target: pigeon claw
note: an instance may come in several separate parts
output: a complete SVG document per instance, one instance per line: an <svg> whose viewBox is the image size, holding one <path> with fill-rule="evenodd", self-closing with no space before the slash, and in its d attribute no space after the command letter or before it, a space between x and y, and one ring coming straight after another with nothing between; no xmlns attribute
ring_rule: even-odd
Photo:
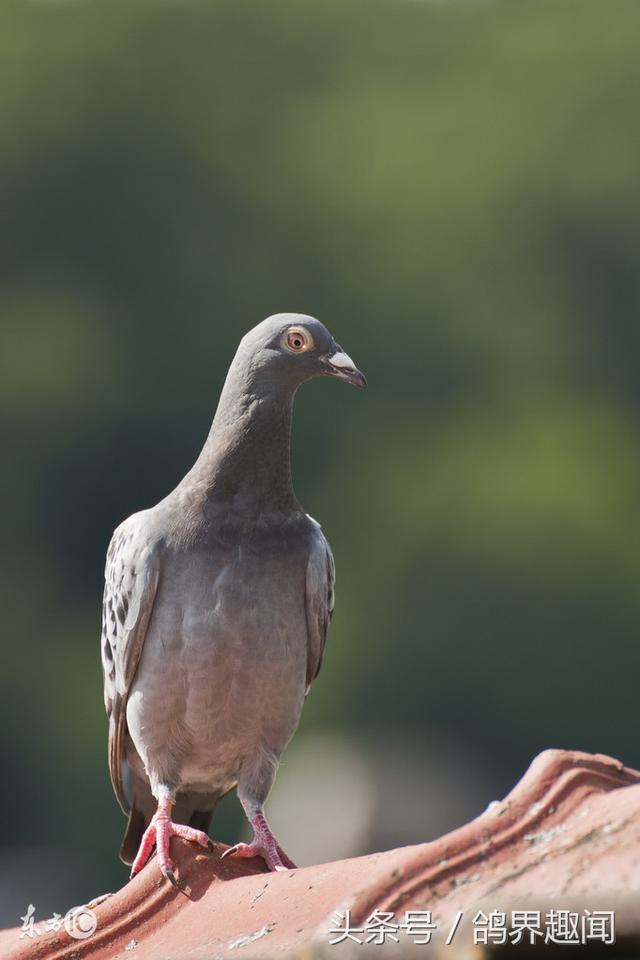
<svg viewBox="0 0 640 960"><path fill-rule="evenodd" d="M261 857L265 862L270 871L276 872L296 869L296 866L278 845L263 845L254 842L250 844L240 842L229 848L222 854L221 858L231 857L241 859L257 857Z"/></svg>
<svg viewBox="0 0 640 960"><path fill-rule="evenodd" d="M148 860L154 847L156 848L160 870L165 878L173 885L180 889L182 885L175 875L175 867L169 853L171 836L178 836L209 850L214 849L210 839L204 832L182 824L173 822L165 812L158 812L152 819L142 838L138 852L131 869L131 879L144 867Z"/></svg>
<svg viewBox="0 0 640 960"><path fill-rule="evenodd" d="M172 869L163 869L162 872L165 877L172 885L178 889L182 889L182 883L176 876Z"/></svg>

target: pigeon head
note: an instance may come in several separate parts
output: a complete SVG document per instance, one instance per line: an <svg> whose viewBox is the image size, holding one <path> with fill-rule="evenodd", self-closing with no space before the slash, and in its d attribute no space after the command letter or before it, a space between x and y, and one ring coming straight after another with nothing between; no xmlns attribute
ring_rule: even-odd
<svg viewBox="0 0 640 960"><path fill-rule="evenodd" d="M238 354L255 387L267 387L273 383L286 384L294 390L302 383L316 376L333 376L359 387L366 387L366 379L323 324L311 316L293 313L284 313L270 316L247 333L240 343Z"/></svg>

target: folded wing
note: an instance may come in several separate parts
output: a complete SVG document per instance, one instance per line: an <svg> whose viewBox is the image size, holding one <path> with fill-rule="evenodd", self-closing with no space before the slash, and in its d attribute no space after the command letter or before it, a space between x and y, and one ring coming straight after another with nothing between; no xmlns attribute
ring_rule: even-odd
<svg viewBox="0 0 640 960"><path fill-rule="evenodd" d="M141 521L142 514L137 514L122 523L115 531L108 550L105 570L101 646L104 681L104 699L109 722L109 767L113 787L119 802L125 812L129 812L131 798L127 797L123 780L123 767L126 732L126 705L129 691L139 663L158 585L160 565L158 544L150 544Z"/></svg>
<svg viewBox="0 0 640 960"><path fill-rule="evenodd" d="M318 524L312 520L313 528L311 548L307 568L305 602L307 625L307 692L312 682L317 676L320 670L330 622L334 608L335 594L335 565L331 549Z"/></svg>

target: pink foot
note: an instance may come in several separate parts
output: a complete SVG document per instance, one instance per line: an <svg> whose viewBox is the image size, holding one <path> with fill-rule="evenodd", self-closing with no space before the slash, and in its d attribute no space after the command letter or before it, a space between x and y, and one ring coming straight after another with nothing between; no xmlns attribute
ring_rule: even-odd
<svg viewBox="0 0 640 960"><path fill-rule="evenodd" d="M179 886L174 870L174 865L169 854L170 840L172 836L178 836L212 850L213 846L209 837L204 832L185 825L173 822L170 815L172 803L169 799L159 801L157 810L142 838L138 852L131 869L131 877L135 876L144 866L155 846L157 851L158 861L162 873L174 886Z"/></svg>
<svg viewBox="0 0 640 960"><path fill-rule="evenodd" d="M262 812L257 812L251 820L254 831L254 836L251 843L238 843L226 850L222 855L223 859L228 856L242 858L262 857L271 871L280 871L292 869L297 869L295 865L278 844L270 829Z"/></svg>

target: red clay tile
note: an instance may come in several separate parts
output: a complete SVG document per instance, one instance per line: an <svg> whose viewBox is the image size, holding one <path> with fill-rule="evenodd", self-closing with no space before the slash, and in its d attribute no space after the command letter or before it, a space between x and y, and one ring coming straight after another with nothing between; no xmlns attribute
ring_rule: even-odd
<svg viewBox="0 0 640 960"><path fill-rule="evenodd" d="M172 841L172 852L181 877L191 890L187 897L163 880L153 860L139 876L95 908L98 929L88 940L77 941L64 931L44 934L33 940L19 939L20 930L0 932L0 954L8 960L104 960L118 957L145 960L189 955L190 960L211 960L216 957L270 957L328 945L333 915L350 910L352 926L361 926L374 910L391 912L400 920L407 909L431 910L437 927L433 940L443 943L459 910L463 913L453 944L469 941L472 918L481 907L487 911L525 904L543 909L573 906L580 910L616 910L617 936L640 936L640 910L636 906L640 889L640 774L605 756L550 749L539 756L506 799L493 805L474 821L436 841L377 854L275 874L265 873L261 861L232 862L220 859L221 845L211 854L196 853L185 841Z"/></svg>

